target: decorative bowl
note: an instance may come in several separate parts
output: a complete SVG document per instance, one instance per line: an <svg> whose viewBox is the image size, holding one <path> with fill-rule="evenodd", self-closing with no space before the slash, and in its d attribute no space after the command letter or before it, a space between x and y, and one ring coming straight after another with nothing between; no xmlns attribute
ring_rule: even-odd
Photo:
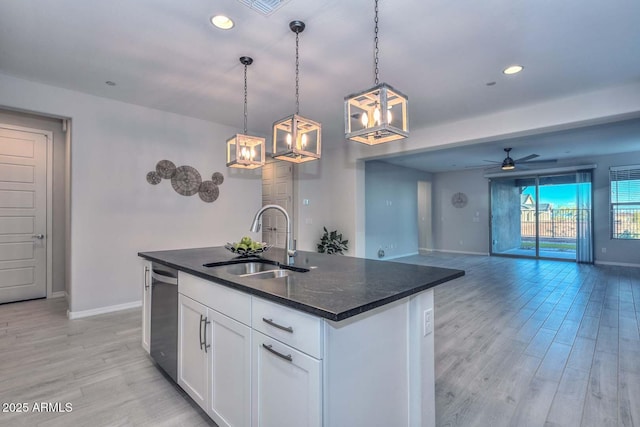
<svg viewBox="0 0 640 427"><path fill-rule="evenodd" d="M266 251L270 249L274 245L269 245L263 242L262 243L262 247L259 249L247 249L239 248L235 247L236 243L227 243L224 247L231 252L240 256L252 256L257 255Z"/></svg>

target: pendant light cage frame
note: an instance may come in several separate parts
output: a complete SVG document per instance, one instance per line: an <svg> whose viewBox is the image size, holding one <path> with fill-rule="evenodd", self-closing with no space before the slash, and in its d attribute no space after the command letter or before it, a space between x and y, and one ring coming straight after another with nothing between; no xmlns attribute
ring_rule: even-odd
<svg viewBox="0 0 640 427"><path fill-rule="evenodd" d="M346 96L344 105L345 121L345 138L369 145L375 145L406 138L409 134L408 113L408 97L400 91L385 83L379 83L379 73L378 0L375 0L374 61L374 86L369 89Z"/></svg>
<svg viewBox="0 0 640 427"><path fill-rule="evenodd" d="M315 121L305 118L299 114L299 35L305 28L305 24L301 21L291 21L289 27L296 35L296 67L295 71L296 79L295 84L296 110L295 114L286 117L273 123L273 158L294 163L302 163L319 159L321 156L321 124Z"/></svg>
<svg viewBox="0 0 640 427"><path fill-rule="evenodd" d="M244 121L243 134L236 134L229 138L226 142L227 151L226 155L227 161L227 167L247 169L255 169L264 166L266 154L266 142L264 138L248 135L247 132L248 110L247 105L247 67L253 63L253 59L249 57L244 56L239 58L240 63L244 65Z"/></svg>

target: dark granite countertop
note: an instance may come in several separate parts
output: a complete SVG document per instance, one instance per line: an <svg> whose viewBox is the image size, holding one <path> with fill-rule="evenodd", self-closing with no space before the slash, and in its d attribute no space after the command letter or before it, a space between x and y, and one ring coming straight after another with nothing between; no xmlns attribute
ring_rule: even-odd
<svg viewBox="0 0 640 427"><path fill-rule="evenodd" d="M294 265L300 267L316 267L305 273L290 272L289 276L276 279L260 279L231 275L224 266L208 268L202 264L227 261L237 257L222 247L210 247L149 252L139 252L139 256L217 283L314 315L334 321L340 321L430 288L447 281L463 276L465 272L460 270L341 256L299 251ZM277 261L283 260L283 249L273 248L262 254L262 258Z"/></svg>

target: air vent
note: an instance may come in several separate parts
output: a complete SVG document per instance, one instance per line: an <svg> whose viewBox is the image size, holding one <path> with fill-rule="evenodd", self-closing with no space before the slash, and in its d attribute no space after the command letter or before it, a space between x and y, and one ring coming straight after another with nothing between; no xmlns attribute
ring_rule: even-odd
<svg viewBox="0 0 640 427"><path fill-rule="evenodd" d="M256 11L268 16L274 12L290 0L237 0L241 3Z"/></svg>

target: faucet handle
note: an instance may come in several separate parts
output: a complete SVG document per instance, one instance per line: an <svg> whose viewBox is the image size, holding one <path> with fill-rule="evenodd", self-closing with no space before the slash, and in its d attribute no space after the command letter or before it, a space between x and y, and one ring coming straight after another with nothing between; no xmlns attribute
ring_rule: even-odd
<svg viewBox="0 0 640 427"><path fill-rule="evenodd" d="M292 245L289 251L288 252L288 256L289 256L293 257L297 255L297 240L295 239L292 240Z"/></svg>

